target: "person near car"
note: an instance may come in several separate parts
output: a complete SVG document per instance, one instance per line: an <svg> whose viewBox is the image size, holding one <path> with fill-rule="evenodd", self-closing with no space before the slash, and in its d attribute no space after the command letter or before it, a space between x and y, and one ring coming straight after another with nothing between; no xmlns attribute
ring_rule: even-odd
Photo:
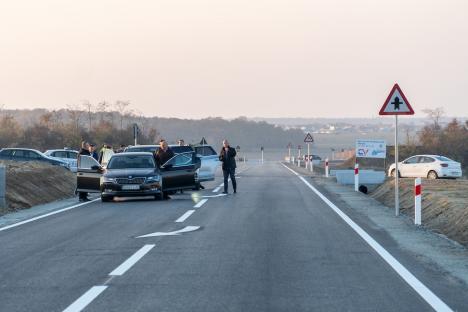
<svg viewBox="0 0 468 312"><path fill-rule="evenodd" d="M78 166L79 168L80 158L81 155L86 156L91 156L90 151L90 146L88 142L83 141L81 144L81 149L78 154ZM87 192L78 192L79 197L79 201L85 202L83 201L89 201Z"/></svg>
<svg viewBox="0 0 468 312"><path fill-rule="evenodd" d="M161 138L160 142L160 146L154 156L155 160L156 163L159 168L163 165L175 155L173 151L169 147L167 141Z"/></svg>
<svg viewBox="0 0 468 312"><path fill-rule="evenodd" d="M185 146L185 143L183 139L179 139L178 141L178 145L181 146Z"/></svg>
<svg viewBox="0 0 468 312"><path fill-rule="evenodd" d="M163 139L161 139L159 143L160 143L160 146L156 153L154 154L154 158L156 163L159 169L162 166L175 155L173 151L169 148L167 141ZM166 199L170 199L170 198L167 192L163 192L163 198Z"/></svg>
<svg viewBox="0 0 468 312"><path fill-rule="evenodd" d="M114 152L111 145L105 144L104 144L99 156L99 163L104 167L106 167L111 157L114 153Z"/></svg>
<svg viewBox="0 0 468 312"><path fill-rule="evenodd" d="M223 140L223 146L220 152L219 159L222 163L223 174L224 178L224 194L228 194L228 179L231 178L233 190L235 194L237 191L237 185L235 177L236 161L235 162L236 150L230 146L228 140Z"/></svg>
<svg viewBox="0 0 468 312"><path fill-rule="evenodd" d="M94 144L89 144L89 148L90 156L91 156L97 161L99 161L99 156L96 150L96 145Z"/></svg>

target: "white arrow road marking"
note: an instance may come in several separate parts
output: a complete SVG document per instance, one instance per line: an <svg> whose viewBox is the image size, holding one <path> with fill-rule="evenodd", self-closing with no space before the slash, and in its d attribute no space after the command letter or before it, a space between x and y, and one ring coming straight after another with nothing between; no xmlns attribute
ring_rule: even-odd
<svg viewBox="0 0 468 312"><path fill-rule="evenodd" d="M216 195L209 195L201 196L204 198L213 198L226 196L228 194L218 194Z"/></svg>
<svg viewBox="0 0 468 312"><path fill-rule="evenodd" d="M162 236L172 236L179 235L182 233L190 232L195 231L201 228L200 226L186 226L186 227L180 230L175 231L171 232L156 232L136 237L138 238L155 237Z"/></svg>

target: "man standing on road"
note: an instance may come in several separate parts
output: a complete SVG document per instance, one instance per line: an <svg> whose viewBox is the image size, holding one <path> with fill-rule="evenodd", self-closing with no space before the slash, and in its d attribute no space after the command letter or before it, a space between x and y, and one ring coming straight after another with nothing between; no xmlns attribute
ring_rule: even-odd
<svg viewBox="0 0 468 312"><path fill-rule="evenodd" d="M229 176L231 179L234 193L236 193L237 187L235 176L236 163L235 158L236 154L236 150L230 146L228 141L224 139L222 150L221 148L219 159L222 163L223 174L224 178L224 194L228 194L228 182Z"/></svg>
<svg viewBox="0 0 468 312"><path fill-rule="evenodd" d="M83 155L87 156L91 156L90 151L90 146L88 142L83 141L81 144L81 149L79 153L78 154L78 168L80 165L80 156ZM79 197L79 201L86 202L84 201L89 201L87 192L78 192Z"/></svg>
<svg viewBox="0 0 468 312"><path fill-rule="evenodd" d="M169 148L167 143L166 140L162 139L160 141L160 146L158 150L154 155L155 161L158 167L160 167L163 165L170 159L174 156L174 152Z"/></svg>
<svg viewBox="0 0 468 312"><path fill-rule="evenodd" d="M90 156L91 156L97 161L99 161L99 156L97 152L96 151L96 145L94 144L90 144L89 147Z"/></svg>
<svg viewBox="0 0 468 312"><path fill-rule="evenodd" d="M169 148L167 143L164 139L160 139L160 146L158 150L154 155L154 158L156 163L159 168L163 165L175 155L173 151ZM169 194L168 196L167 192L163 192L163 198L166 199L170 199Z"/></svg>

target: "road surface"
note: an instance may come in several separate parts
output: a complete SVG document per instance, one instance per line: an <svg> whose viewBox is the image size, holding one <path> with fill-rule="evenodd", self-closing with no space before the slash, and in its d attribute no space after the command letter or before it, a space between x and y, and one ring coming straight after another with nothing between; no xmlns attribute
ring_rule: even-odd
<svg viewBox="0 0 468 312"><path fill-rule="evenodd" d="M468 293L466 288L435 268L422 265L417 258L399 249L385 231L379 230L366 218L349 209L339 208L391 255L435 296L426 297L421 295L367 242L315 192L299 177L279 163L269 162L264 164L250 165L239 176L238 194L219 196L221 179L206 184L206 190L174 196L170 201L129 200L107 203L97 201L35 221L0 231L0 311L170 311L432 311L434 297L454 310L468 310ZM190 232L169 235L187 227ZM334 195L323 193L332 203ZM138 236L153 234L142 238Z"/></svg>

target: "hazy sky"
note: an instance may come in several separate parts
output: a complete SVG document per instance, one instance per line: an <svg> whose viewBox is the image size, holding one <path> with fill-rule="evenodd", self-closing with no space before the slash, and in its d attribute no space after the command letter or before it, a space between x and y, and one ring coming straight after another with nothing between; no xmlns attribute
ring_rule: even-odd
<svg viewBox="0 0 468 312"><path fill-rule="evenodd" d="M0 0L0 103L7 108L58 108L87 99L93 102L103 101L130 100L133 107L148 115L196 118L211 116L316 117L375 117L394 83L398 82L419 116L424 108L444 107L449 116L468 116L468 0L394 0L303 0L151 0L145 1L77 0Z"/></svg>

